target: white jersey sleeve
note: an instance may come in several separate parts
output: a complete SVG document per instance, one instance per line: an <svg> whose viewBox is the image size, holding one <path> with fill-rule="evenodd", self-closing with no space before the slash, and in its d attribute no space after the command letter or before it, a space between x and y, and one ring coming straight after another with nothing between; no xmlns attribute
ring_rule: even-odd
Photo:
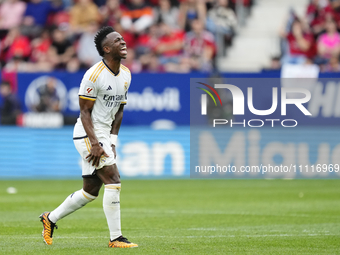
<svg viewBox="0 0 340 255"><path fill-rule="evenodd" d="M96 85L97 76L95 75L97 74L102 70L102 66L104 66L100 63L94 66L87 71L84 76L81 82L79 92L78 94L80 98L86 99L88 100L95 101L97 98L99 91L98 87Z"/></svg>

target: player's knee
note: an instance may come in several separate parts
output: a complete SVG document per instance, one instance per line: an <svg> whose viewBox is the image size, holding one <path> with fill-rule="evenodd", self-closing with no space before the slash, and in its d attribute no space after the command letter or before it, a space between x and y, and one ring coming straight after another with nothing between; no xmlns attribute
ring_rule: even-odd
<svg viewBox="0 0 340 255"><path fill-rule="evenodd" d="M118 184L121 183L120 179L120 175L117 167L115 163L112 167L112 171L110 171L110 183L114 184Z"/></svg>
<svg viewBox="0 0 340 255"><path fill-rule="evenodd" d="M86 200L84 201L83 202L84 205L95 200L98 196L98 194L95 194L91 192L92 193L87 192L83 189L82 188L81 192L84 198L83 200Z"/></svg>
<svg viewBox="0 0 340 255"><path fill-rule="evenodd" d="M99 194L99 190L97 189L90 189L92 190L87 190L86 193L90 194L93 198L93 200L97 198Z"/></svg>
<svg viewBox="0 0 340 255"><path fill-rule="evenodd" d="M112 183L115 184L121 183L120 178L120 177L119 173L114 173L112 177Z"/></svg>

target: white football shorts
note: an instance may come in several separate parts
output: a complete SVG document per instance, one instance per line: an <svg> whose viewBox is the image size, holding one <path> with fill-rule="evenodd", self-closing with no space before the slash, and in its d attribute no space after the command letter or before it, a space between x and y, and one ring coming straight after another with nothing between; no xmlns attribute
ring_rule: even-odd
<svg viewBox="0 0 340 255"><path fill-rule="evenodd" d="M88 137L86 136L84 137L77 137L73 138L74 144L82 159L82 175L83 177L87 177L95 175L95 170L99 170L105 166L107 166L115 164L116 162L111 146L111 142L109 138L110 137L97 137L100 145L102 146L105 152L109 157L102 156L98 167L92 166L92 160L89 164L87 157L89 155L91 147L91 144Z"/></svg>

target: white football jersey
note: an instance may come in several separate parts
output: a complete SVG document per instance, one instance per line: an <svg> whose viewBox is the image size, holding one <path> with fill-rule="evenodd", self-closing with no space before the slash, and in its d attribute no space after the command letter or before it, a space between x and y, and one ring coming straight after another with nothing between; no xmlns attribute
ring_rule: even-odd
<svg viewBox="0 0 340 255"><path fill-rule="evenodd" d="M110 134L112 122L115 120L115 116L121 104L127 104L127 95L131 80L131 74L128 68L123 65L120 66L119 72L116 76L103 60L102 60L90 68L85 74L82 80L79 91L79 97L88 100L95 101L91 115L92 120L94 127L94 131L97 137L102 136L107 136ZM74 138L86 136L86 134L79 116L75 126L74 133Z"/></svg>

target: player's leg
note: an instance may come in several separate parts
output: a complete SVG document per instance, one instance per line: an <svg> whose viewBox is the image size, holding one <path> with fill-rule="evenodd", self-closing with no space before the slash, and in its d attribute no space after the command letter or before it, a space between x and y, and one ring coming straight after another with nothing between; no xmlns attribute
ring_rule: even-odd
<svg viewBox="0 0 340 255"><path fill-rule="evenodd" d="M48 218L54 223L68 215L84 206L88 203L92 201L97 198L100 189L102 185L102 181L96 175L92 176L83 178L83 188L69 195L61 205L51 212Z"/></svg>
<svg viewBox="0 0 340 255"><path fill-rule="evenodd" d="M54 210L51 213L47 212L43 213L40 217L44 227L43 232L44 242L49 245L51 245L53 241L53 232L56 227L56 222L61 219L84 206L88 203L92 201L97 198L100 189L102 185L102 181L95 175L93 176L83 177L83 188L71 194L66 198L62 204L61 204Z"/></svg>
<svg viewBox="0 0 340 255"><path fill-rule="evenodd" d="M103 201L103 207L107 220L110 232L110 238L109 247L122 248L129 248L138 247L138 245L130 242L122 236L121 230L120 209L120 193L121 189L120 176L116 164L112 164L114 165L106 166L96 171L97 175L101 179L105 186Z"/></svg>

